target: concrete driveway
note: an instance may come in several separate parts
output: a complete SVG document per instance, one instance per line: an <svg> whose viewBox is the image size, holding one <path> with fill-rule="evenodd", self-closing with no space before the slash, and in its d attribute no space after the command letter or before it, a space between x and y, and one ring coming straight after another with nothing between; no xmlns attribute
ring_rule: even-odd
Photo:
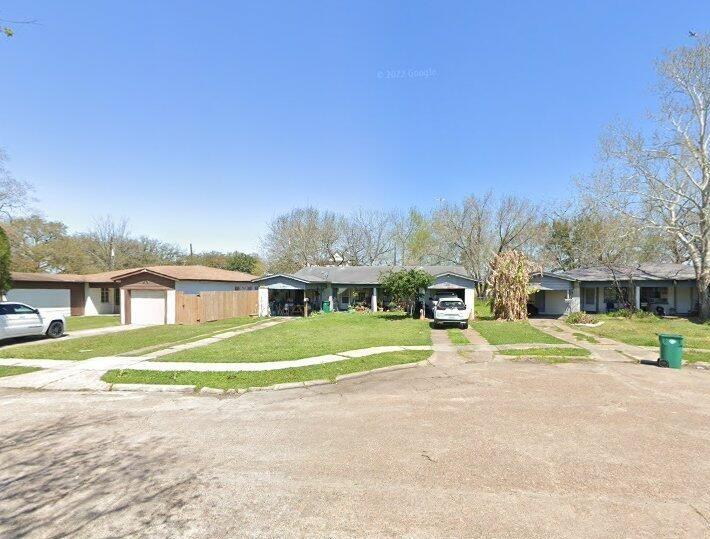
<svg viewBox="0 0 710 539"><path fill-rule="evenodd" d="M424 537L479 536L707 536L710 532L710 372L691 369L676 371L627 363L539 364L493 360L488 353L474 353L469 364L454 352L436 352L431 366L379 374L326 386L221 398L149 393L128 394L0 390L0 536L169 536L173 537L234 536L395 536Z"/></svg>

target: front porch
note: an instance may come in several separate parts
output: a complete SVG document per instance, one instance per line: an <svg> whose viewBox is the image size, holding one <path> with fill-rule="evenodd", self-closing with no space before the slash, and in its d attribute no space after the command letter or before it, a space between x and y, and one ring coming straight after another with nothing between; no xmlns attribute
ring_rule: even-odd
<svg viewBox="0 0 710 539"><path fill-rule="evenodd" d="M697 309L697 294L693 284L686 281L672 282L660 281L618 286L608 283L582 285L582 311L593 313L612 312L619 309L632 307L661 315L689 315Z"/></svg>

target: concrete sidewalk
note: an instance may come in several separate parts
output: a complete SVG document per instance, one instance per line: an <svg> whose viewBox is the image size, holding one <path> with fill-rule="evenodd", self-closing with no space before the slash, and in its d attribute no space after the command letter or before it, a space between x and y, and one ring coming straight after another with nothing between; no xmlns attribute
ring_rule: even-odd
<svg viewBox="0 0 710 539"><path fill-rule="evenodd" d="M645 361L657 361L659 352L623 343L610 339L586 333L583 328L571 327L564 322L556 319L543 319L533 318L529 320L530 324L544 332L576 346L587 349L592 353L592 359L614 362ZM595 339L596 343L575 337L573 333L581 333Z"/></svg>
<svg viewBox="0 0 710 539"><path fill-rule="evenodd" d="M44 337L38 337L33 340L18 342L12 342L2 345L2 350L45 344L49 342L60 342L73 339L122 332L150 326L132 325L118 325L100 328L72 331L55 340Z"/></svg>
<svg viewBox="0 0 710 539"><path fill-rule="evenodd" d="M8 359L0 361L0 365L26 366L41 367L41 371L0 378L0 387L11 388L69 390L109 390L111 385L100 380L104 373L110 370L131 369L158 371L234 372L243 371L255 372L295 368L329 363L384 353L409 350L429 350L450 351L445 345L437 346L380 346L294 360L250 363L159 362L151 361L151 357L142 356L134 357L119 356L94 358L83 361L37 360Z"/></svg>

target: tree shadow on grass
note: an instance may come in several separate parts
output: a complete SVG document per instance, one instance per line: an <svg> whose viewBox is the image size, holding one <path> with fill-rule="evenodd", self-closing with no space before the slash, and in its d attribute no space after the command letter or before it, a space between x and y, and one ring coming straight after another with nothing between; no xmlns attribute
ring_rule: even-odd
<svg viewBox="0 0 710 539"><path fill-rule="evenodd" d="M77 421L65 419L36 428L5 432L0 442L0 537L36 536L57 537L80 535L123 537L135 535L178 535L190 524L181 514L180 509L196 497L194 486L197 480L195 474L174 471L175 454L166 441L156 437L144 441L132 443L124 437L113 434L119 427L106 429L107 423L119 420Z"/></svg>

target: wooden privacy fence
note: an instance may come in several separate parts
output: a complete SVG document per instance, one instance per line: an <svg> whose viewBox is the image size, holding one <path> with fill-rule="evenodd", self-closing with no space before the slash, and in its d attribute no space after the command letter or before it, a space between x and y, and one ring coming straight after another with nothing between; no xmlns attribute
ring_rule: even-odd
<svg viewBox="0 0 710 539"><path fill-rule="evenodd" d="M192 295L181 292L176 292L176 324L195 324L241 316L258 315L258 290L237 290L235 291L225 291L203 292L198 295Z"/></svg>

